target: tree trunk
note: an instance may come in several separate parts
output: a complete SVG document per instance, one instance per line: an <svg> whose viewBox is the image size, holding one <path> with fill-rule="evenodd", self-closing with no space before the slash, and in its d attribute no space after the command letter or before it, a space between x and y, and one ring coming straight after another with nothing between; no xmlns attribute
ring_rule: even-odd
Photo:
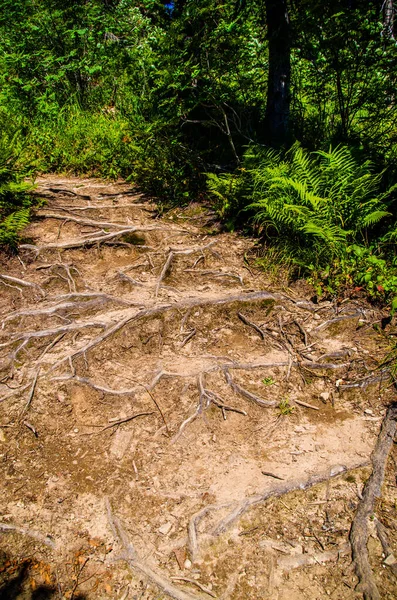
<svg viewBox="0 0 397 600"><path fill-rule="evenodd" d="M393 0L385 0L383 4L383 17L384 35L390 39L394 39L394 11Z"/></svg>
<svg viewBox="0 0 397 600"><path fill-rule="evenodd" d="M290 57L291 41L291 35L287 4L287 0L266 0L266 12L269 47L269 61L268 84L267 103L265 121L265 132L267 143L272 146L279 146L286 145L289 140L290 89L291 65Z"/></svg>

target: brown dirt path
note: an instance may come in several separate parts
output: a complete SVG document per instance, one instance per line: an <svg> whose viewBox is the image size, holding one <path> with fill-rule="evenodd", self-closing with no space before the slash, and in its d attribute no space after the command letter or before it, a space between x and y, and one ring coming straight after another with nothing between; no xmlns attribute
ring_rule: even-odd
<svg viewBox="0 0 397 600"><path fill-rule="evenodd" d="M374 327L383 314L361 301L310 303L302 286L287 290L268 281L249 259L253 241L220 231L212 212L194 205L159 216L154 205L123 183L111 184L97 180L49 176L39 179L38 194L47 200L26 232L31 241L23 245L19 257L0 259L0 457L2 488L0 500L0 598L66 598L106 599L217 598L224 600L360 598L352 571L348 535L384 412L394 393L378 364L388 351L386 338ZM377 515L387 529L397 557L395 514L397 493L394 449ZM368 543L372 567L383 598L396 597L396 580L392 569L383 563L382 548L375 534Z"/></svg>

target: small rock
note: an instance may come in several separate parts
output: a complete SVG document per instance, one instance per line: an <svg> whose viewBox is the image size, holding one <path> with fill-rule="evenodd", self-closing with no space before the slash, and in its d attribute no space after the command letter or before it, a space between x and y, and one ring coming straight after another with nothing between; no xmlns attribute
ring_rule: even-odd
<svg viewBox="0 0 397 600"><path fill-rule="evenodd" d="M336 465L331 469L330 474L331 477L335 476L346 471L346 467L342 465Z"/></svg>
<svg viewBox="0 0 397 600"><path fill-rule="evenodd" d="M79 431L78 427L77 429L76 427L73 431L75 432L73 433L78 433Z"/></svg>
<svg viewBox="0 0 397 600"><path fill-rule="evenodd" d="M330 397L330 393L328 392L323 392L321 393L320 394L320 398L325 402L327 402L328 401Z"/></svg>
<svg viewBox="0 0 397 600"><path fill-rule="evenodd" d="M393 565L397 563L397 561L394 555L395 554L389 554L389 556L384 560L384 564L388 565L389 566Z"/></svg>
<svg viewBox="0 0 397 600"><path fill-rule="evenodd" d="M320 314L319 316L316 312L313 316L313 317L315 320L319 320L321 319Z"/></svg>
<svg viewBox="0 0 397 600"><path fill-rule="evenodd" d="M372 415L373 414L373 410L369 409L365 409L364 412L364 414Z"/></svg>
<svg viewBox="0 0 397 600"><path fill-rule="evenodd" d="M6 442L6 438L4 433L2 429L0 429L0 442Z"/></svg>
<svg viewBox="0 0 397 600"><path fill-rule="evenodd" d="M160 527L158 531L163 535L167 535L170 531L172 527L172 523L171 522L167 522Z"/></svg>
<svg viewBox="0 0 397 600"><path fill-rule="evenodd" d="M186 559L184 563L185 570L186 569L191 569L192 565L192 562L188 559Z"/></svg>

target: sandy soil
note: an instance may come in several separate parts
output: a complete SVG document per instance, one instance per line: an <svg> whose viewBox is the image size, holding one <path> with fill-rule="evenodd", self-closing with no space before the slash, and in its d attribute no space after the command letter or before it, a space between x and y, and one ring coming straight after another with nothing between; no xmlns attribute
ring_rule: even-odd
<svg viewBox="0 0 397 600"><path fill-rule="evenodd" d="M288 290L255 268L253 240L222 232L211 210L194 205L159 216L156 206L125 184L53 176L40 178L38 193L46 201L29 227L19 257L0 257L0 458L2 485L0 504L0 598L130 599L141 600L217 598L221 600L362 599L351 563L349 531L370 467L371 455L386 408L396 394L379 366L390 348L380 322L385 315L359 298L340 303L310 302L310 290L300 283ZM386 527L391 548L397 553L395 448L393 450L368 546L374 575L383 598L396 598L396 579L374 530L378 518Z"/></svg>

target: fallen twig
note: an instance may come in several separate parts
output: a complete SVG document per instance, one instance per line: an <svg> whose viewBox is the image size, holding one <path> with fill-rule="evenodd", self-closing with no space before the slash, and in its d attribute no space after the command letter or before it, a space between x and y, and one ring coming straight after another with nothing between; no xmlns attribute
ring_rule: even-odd
<svg viewBox="0 0 397 600"><path fill-rule="evenodd" d="M294 399L293 401L297 404L301 406L315 410L321 410L317 407L307 403L300 400Z"/></svg>

